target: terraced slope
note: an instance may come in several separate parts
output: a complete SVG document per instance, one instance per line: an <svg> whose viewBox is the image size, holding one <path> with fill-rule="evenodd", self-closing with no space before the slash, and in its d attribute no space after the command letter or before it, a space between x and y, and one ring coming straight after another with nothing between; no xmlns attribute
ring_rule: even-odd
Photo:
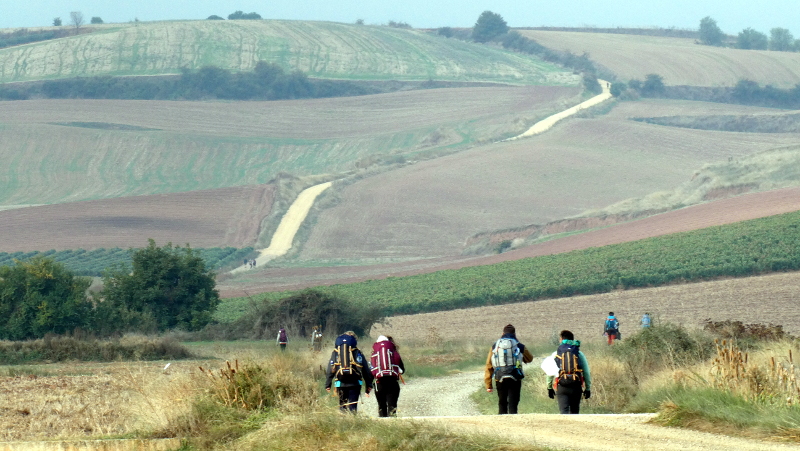
<svg viewBox="0 0 800 451"><path fill-rule="evenodd" d="M410 30L376 26L362 26L328 22L279 21L274 20L246 21L199 21L159 22L102 26L92 33L0 50L0 82L100 75L144 75L177 74L183 68L195 69L207 65L214 65L235 71L251 70L259 60L277 63L288 69L298 69L316 77L357 79L493 81L526 84L577 84L576 76L533 57L508 52L489 46L477 45Z"/></svg>
<svg viewBox="0 0 800 451"><path fill-rule="evenodd" d="M0 160L6 163L0 170L0 205L48 203L207 189L266 183L283 171L297 176L348 172L383 162L413 158L416 152L446 152L518 133L536 119L559 110L579 97L578 87L487 87L425 90L349 98L264 102L189 102L90 100L56 100L0 102Z"/></svg>
<svg viewBox="0 0 800 451"><path fill-rule="evenodd" d="M519 30L523 35L533 39L547 47L579 54L588 53L591 59L608 68L625 81L636 78L642 80L647 74L654 73L664 76L664 82L669 85L718 86L733 86L741 79L748 79L764 84L771 84L777 87L791 87L800 82L800 53L729 49L696 44L693 39L611 34L525 30Z"/></svg>

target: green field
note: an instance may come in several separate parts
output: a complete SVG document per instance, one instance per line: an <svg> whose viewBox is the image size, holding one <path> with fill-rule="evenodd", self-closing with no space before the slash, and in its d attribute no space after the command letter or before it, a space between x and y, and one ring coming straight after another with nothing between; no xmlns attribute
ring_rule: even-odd
<svg viewBox="0 0 800 451"><path fill-rule="evenodd" d="M324 22L262 20L256 21L186 21L141 23L98 27L91 33L4 49L0 50L0 82L37 80L100 75L149 75L178 74L182 68L196 69L210 64L234 71L250 70L260 60L277 63L289 70L300 70L313 77L361 80L435 80L501 82L520 84L577 85L576 77L560 68L530 56L508 52L492 46L478 45L414 30Z"/></svg>
<svg viewBox="0 0 800 451"><path fill-rule="evenodd" d="M82 249L57 251L53 250L42 252L35 251L31 252L0 252L0 266L14 265L16 261L25 261L39 257L49 258L62 264L77 275L84 276L102 276L105 270L121 264L131 264L131 253L130 249L113 248L111 249L96 249L88 251ZM211 269L234 268L242 264L244 258L252 258L254 250L250 247L241 249L227 247L225 248L207 248L193 249L205 260L207 267Z"/></svg>
<svg viewBox="0 0 800 451"><path fill-rule="evenodd" d="M318 288L366 304L383 306L387 314L411 314L486 305L502 304L585 294L609 292L613 290L663 285L671 283L704 280L722 277L741 277L777 271L791 271L800 269L800 232L800 211L782 215L615 245L490 265L451 270L400 278L395 277L358 283ZM241 297L224 300L215 316L221 321L234 321L246 310L250 300ZM269 293L261 297L276 299L287 293Z"/></svg>

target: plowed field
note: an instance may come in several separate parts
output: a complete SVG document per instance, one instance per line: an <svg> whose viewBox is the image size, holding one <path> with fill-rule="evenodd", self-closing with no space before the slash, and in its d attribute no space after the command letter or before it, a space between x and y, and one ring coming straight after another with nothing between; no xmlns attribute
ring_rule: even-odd
<svg viewBox="0 0 800 451"><path fill-rule="evenodd" d="M742 50L700 45L693 39L611 34L550 31L520 30L523 35L535 40L546 47L579 54L586 52L592 60L608 68L624 81L631 79L644 79L647 74L655 73L662 76L667 85L720 86L734 86L741 78L785 88L791 88L800 81L800 54L789 52Z"/></svg>
<svg viewBox="0 0 800 451"><path fill-rule="evenodd" d="M275 188L271 185L254 186L158 195L129 197L118 199L78 202L0 211L0 249L5 252L47 250L145 247L148 239L153 238L159 246L171 242L179 247L188 243L193 247L246 247L255 245L262 219L271 212Z"/></svg>
<svg viewBox="0 0 800 451"><path fill-rule="evenodd" d="M321 268L272 268L267 272L250 273L241 278L226 280L218 286L223 297L234 297L243 296L242 288L252 292L274 291L383 278L390 276L402 276L470 266L484 265L525 258L566 252L574 250L595 247L726 224L800 210L800 187L767 192L743 195L727 199L711 202L576 235L572 235L500 254L484 257L449 257L370 266L344 266Z"/></svg>

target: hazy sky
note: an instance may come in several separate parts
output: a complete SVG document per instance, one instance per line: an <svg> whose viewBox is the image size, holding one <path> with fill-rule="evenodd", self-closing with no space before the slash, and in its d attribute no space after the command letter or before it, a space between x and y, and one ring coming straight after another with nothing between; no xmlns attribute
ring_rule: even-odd
<svg viewBox="0 0 800 451"><path fill-rule="evenodd" d="M137 18L142 21L185 19L203 19L213 14L225 17L236 10L259 13L263 18L333 21L351 23L360 18L368 24L382 24L390 20L406 22L417 28L431 28L443 26L464 27L472 26L482 11L490 10L503 16L510 26L556 26L643 27L656 26L697 29L701 17L712 16L725 33L734 34L749 26L767 34L774 27L788 28L796 37L800 37L800 9L797 0L673 0L668 2L639 0L592 0L526 1L496 0L488 1L466 0L274 0L262 1L240 0L235 1L205 0L144 0L130 1L108 0L0 0L0 28L48 26L56 16L68 24L70 11L81 11L87 23L92 16L99 16L106 22L127 22Z"/></svg>

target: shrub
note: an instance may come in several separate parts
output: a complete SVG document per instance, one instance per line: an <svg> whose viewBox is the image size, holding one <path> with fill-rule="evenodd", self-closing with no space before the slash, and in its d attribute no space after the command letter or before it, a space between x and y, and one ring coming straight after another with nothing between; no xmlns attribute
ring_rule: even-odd
<svg viewBox="0 0 800 451"><path fill-rule="evenodd" d="M172 338L161 338L136 335L127 335L117 339L101 340L79 335L75 336L62 336L48 335L42 339L23 341L0 341L0 364L7 365L41 362L87 361L149 360L182 359L194 357L188 349Z"/></svg>
<svg viewBox="0 0 800 451"><path fill-rule="evenodd" d="M668 323L664 323L645 328L617 343L612 349L617 358L624 363L630 376L637 385L641 382L640 377L647 374L651 374L663 368L676 368L701 361L709 357L713 348L710 339L703 337L692 337L684 327Z"/></svg>

